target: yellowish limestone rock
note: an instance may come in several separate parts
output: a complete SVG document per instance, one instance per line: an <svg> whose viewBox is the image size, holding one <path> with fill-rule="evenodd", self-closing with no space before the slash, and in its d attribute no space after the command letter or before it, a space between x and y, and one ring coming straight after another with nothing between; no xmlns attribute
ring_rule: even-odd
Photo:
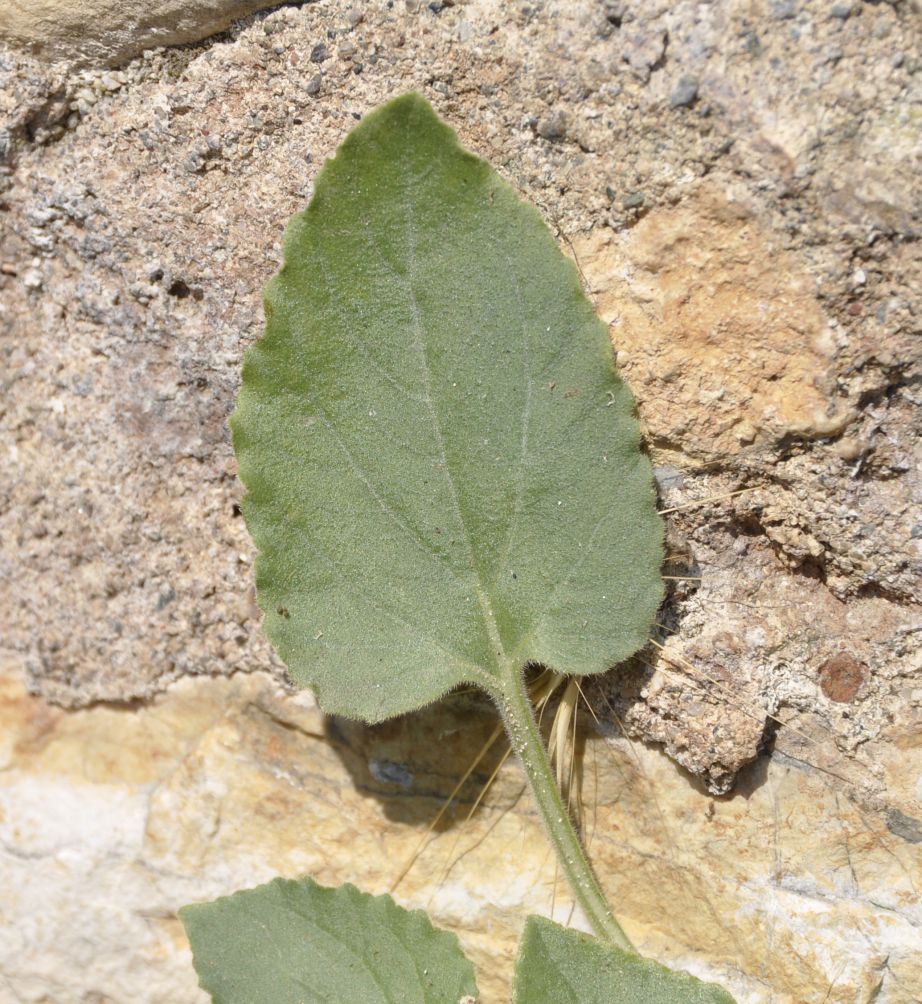
<svg viewBox="0 0 922 1004"><path fill-rule="evenodd" d="M291 697L266 675L181 681L154 702L133 708L99 706L65 713L27 694L12 669L3 678L0 731L5 738L0 805L0 882L3 888L0 964L10 1001L87 1000L176 1004L201 1003L177 907L281 876L312 875L323 883L353 882L372 892L386 891L415 849L448 792L496 723L489 708L466 696L377 728L323 718L308 694ZM731 798L710 799L658 751L620 739L605 742L589 734L583 756L587 838L594 863L629 932L643 952L725 984L742 1004L831 1004L870 1000L886 972L886 1004L910 1004L922 978L917 889L922 881L922 845L888 830L886 814L859 808L850 798L850 785L791 756L760 760ZM517 939L526 913L539 912L579 924L515 766L508 764L471 820L464 820L499 755L497 751L480 769L395 893L402 904L429 909L438 925L457 931L477 967L483 1004L506 1002Z"/></svg>
<svg viewBox="0 0 922 1004"><path fill-rule="evenodd" d="M835 345L804 265L761 226L750 208L711 186L703 186L680 206L658 207L621 235L598 230L574 245L574 252L602 317L610 323L621 366L642 407L648 399L657 405L643 412L652 446L687 457L733 454L758 438L775 438L790 430L816 436L840 433L851 417L848 412L829 414L827 390Z"/></svg>

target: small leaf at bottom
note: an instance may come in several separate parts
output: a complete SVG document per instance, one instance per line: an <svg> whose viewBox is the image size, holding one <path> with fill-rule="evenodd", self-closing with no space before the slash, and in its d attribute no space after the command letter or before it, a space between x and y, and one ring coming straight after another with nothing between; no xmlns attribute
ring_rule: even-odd
<svg viewBox="0 0 922 1004"><path fill-rule="evenodd" d="M348 884L335 888L324 888L308 878L299 881L279 880L208 903L184 907L179 913L190 941L201 986L217 1004L458 1004L467 995L477 996L472 965L463 954L455 935L436 929L423 911L406 911L387 896L371 896Z"/></svg>
<svg viewBox="0 0 922 1004"><path fill-rule="evenodd" d="M733 998L718 985L704 983L688 974L670 970L652 961L606 944L585 934L564 928L544 918L530 916L527 921L516 965L513 1004L665 1004L734 1004Z"/></svg>

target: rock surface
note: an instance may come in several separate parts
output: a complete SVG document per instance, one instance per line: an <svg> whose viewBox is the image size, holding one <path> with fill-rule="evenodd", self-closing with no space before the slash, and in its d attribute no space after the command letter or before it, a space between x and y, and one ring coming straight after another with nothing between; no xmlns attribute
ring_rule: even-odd
<svg viewBox="0 0 922 1004"><path fill-rule="evenodd" d="M830 16L827 4L648 2L380 4L293 6L253 17L196 46L151 52L129 63L116 47L78 71L9 50L0 54L0 294L5 477L0 484L0 636L8 689L1 883L15 892L1 907L0 1001L195 1001L197 994L174 907L282 872L384 889L475 745L459 741L451 766L430 763L424 737L458 732L451 707L374 734L322 722L313 708L278 693L282 672L261 635L227 429L243 350L262 329L260 288L277 267L284 221L308 199L316 171L364 111L414 86L547 217L611 328L621 367L637 396L669 520L671 594L655 646L638 663L587 693L614 745L599 751L593 854L632 931L649 951L723 981L745 1002L908 1004L919 982L919 838L922 833L919 409L920 222L918 13L912 4L852 3L847 16ZM544 845L510 768L484 813L454 828L467 852L440 885L441 860L400 888L407 903L424 906L432 890L438 921L458 928L481 969L484 1001L501 1001L523 913L550 909Z"/></svg>
<svg viewBox="0 0 922 1004"><path fill-rule="evenodd" d="M254 12L275 5L263 0L170 0L30 0L26 3L8 3L0 11L0 40L47 60L62 59L73 65L90 64L114 65L136 56L145 49L197 41L228 28L234 21Z"/></svg>
<svg viewBox="0 0 922 1004"><path fill-rule="evenodd" d="M162 1004L203 1003L176 910L186 902L208 899L279 876L310 874L326 885L349 880L372 892L385 892L417 848L422 834L496 722L492 714L464 697L375 729L324 719L308 697L289 697L265 674L180 682L138 710L99 706L69 713L25 693L17 674L7 672L0 693L3 784L0 788L0 866L3 882L0 1001L105 1001ZM814 750L763 760L740 775L736 798L709 798L652 748L617 738L607 744L590 737L584 755L584 790L598 793L585 811L591 855L630 935L645 953L726 985L740 1002L871 1001L911 1004L922 977L919 941L922 837L896 815L865 812L852 798L853 785L810 765ZM477 968L482 1004L505 1002L523 916L533 911L582 923L555 871L541 826L523 792L519 768L508 764L472 819L466 819L498 756L480 767L395 894L405 906L428 908L437 924L456 931ZM896 774L898 761L881 743L882 763Z"/></svg>

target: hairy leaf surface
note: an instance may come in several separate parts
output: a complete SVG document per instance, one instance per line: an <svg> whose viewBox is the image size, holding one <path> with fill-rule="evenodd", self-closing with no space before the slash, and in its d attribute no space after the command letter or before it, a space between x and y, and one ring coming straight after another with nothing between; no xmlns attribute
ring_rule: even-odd
<svg viewBox="0 0 922 1004"><path fill-rule="evenodd" d="M734 1004L733 998L719 986L702 982L688 974L672 971L652 961L614 947L582 933L564 928L547 919L531 915L527 921L516 964L513 1004L673 1004Z"/></svg>
<svg viewBox="0 0 922 1004"><path fill-rule="evenodd" d="M202 986L217 1004L339 1004L458 1004L465 996L477 996L473 967L463 954L455 935L435 929L423 911L406 911L387 896L371 896L349 885L326 889L308 878L300 881L279 880L208 903L184 907L179 913L192 946L195 967Z"/></svg>
<svg viewBox="0 0 922 1004"><path fill-rule="evenodd" d="M312 202L288 225L282 270L266 289L267 334L248 352L233 430L241 477L247 488L243 514L258 547L257 584L267 632L298 683L315 687L324 710L374 721L419 707L461 683L480 684L496 696L502 676L536 661L572 675L601 672L642 646L661 597L661 525L629 391L616 374L607 331L582 293L575 267L562 255L543 222L484 161L465 151L420 95L409 94L380 107L356 127L318 177Z"/></svg>

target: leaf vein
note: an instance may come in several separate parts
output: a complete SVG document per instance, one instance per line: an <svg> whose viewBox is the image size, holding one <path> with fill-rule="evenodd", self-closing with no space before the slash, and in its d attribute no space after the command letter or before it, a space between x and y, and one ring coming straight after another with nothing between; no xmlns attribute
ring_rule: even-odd
<svg viewBox="0 0 922 1004"><path fill-rule="evenodd" d="M347 591L366 599L374 611L392 619L407 629L410 636L422 638L460 667L481 677L486 675L481 667L446 647L433 636L421 632L418 625L407 620L394 610L377 603L370 592L362 587L355 576L350 576L342 570L341 566L325 547L302 525L291 523L290 528L313 547L340 575L339 584L345 587ZM405 604L408 599L401 593L394 591ZM289 588L294 588L294 582L290 580L288 584Z"/></svg>
<svg viewBox="0 0 922 1004"><path fill-rule="evenodd" d="M471 560L477 581L476 590L481 609L484 625L497 657L496 666L500 667L499 659L506 655L483 582L482 574L478 566L469 530L461 507L460 500L449 463L440 420L432 398L431 387L431 367L423 336L423 327L419 301L411 281L405 284L409 295L413 322L413 338L422 363L424 384L424 398L429 407L432 418L433 426L448 487ZM411 190L408 184L404 188L403 201L407 230L409 271L414 273L417 260L417 244L413 205L409 194Z"/></svg>
<svg viewBox="0 0 922 1004"><path fill-rule="evenodd" d="M424 399L407 388L392 374L358 341L350 337L347 333L350 327L349 319L345 315L342 304L349 301L347 297L339 295L331 298L332 310L339 324L340 335L345 342L368 362L369 366L381 376L407 399L415 403L424 403ZM320 231L318 227L316 250L316 258L325 282L329 288L339 290L341 288L328 266L324 248L319 242Z"/></svg>
<svg viewBox="0 0 922 1004"><path fill-rule="evenodd" d="M525 473L528 450L528 437L532 406L533 381L531 371L531 356L525 316L525 309L520 280L512 256L507 254L508 275L512 277L521 320L522 366L526 387L522 409L520 445L520 458L517 466L516 495L505 539L496 568L494 579L494 586L503 579L521 516L526 480Z"/></svg>
<svg viewBox="0 0 922 1004"><path fill-rule="evenodd" d="M600 517L592 531L586 546L583 550L578 561L574 562L566 576L561 578L551 591L547 601L544 606L536 615L526 634L522 637L516 646L513 655L523 654L523 649L532 642L539 631L547 614L551 611L558 596L564 588L568 586L580 572L583 565L593 550L593 545L599 530L610 515L606 512Z"/></svg>

